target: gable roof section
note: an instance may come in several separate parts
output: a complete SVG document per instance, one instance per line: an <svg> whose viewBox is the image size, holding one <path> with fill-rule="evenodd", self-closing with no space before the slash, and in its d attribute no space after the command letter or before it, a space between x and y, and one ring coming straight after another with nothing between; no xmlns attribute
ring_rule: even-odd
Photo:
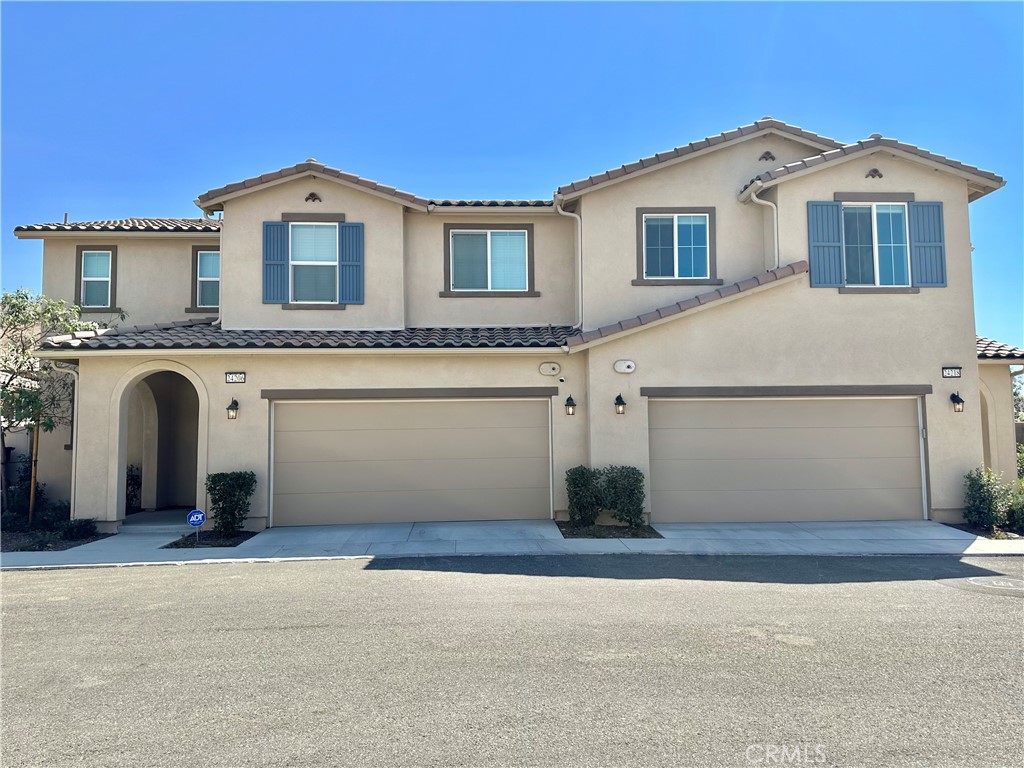
<svg viewBox="0 0 1024 768"><path fill-rule="evenodd" d="M707 292L690 299L673 304L590 331L577 332L566 340L566 345L571 353L597 343L601 343L625 333L634 332L647 326L660 324L664 321L678 317L731 297L782 281L808 272L808 261L798 261L788 265L756 275L748 279Z"/></svg>
<svg viewBox="0 0 1024 768"><path fill-rule="evenodd" d="M448 328L413 328L394 330L226 330L217 325L213 317L200 319L80 332L47 338L41 346L41 350L72 350L86 352L93 350L226 349L311 349L392 349L561 348L566 338L575 331L571 326L482 328L478 327Z"/></svg>
<svg viewBox="0 0 1024 768"><path fill-rule="evenodd" d="M560 187L556 194L562 196L575 196L594 187L623 179L631 175L668 162L680 160L698 152L766 132L774 132L801 140L824 149L834 149L844 146L833 139L821 136L772 118L766 117L753 123L664 152L604 172Z"/></svg>
<svg viewBox="0 0 1024 768"><path fill-rule="evenodd" d="M986 360L1015 361L1024 361L1024 349L1019 348L980 336L976 336L976 341L977 355L979 359Z"/></svg>
<svg viewBox="0 0 1024 768"><path fill-rule="evenodd" d="M741 191L741 200L746 197L745 192L753 186L772 186L793 175L817 169L825 165L867 152L890 149L909 159L920 161L971 177L976 183L969 197L971 201L1005 185L1005 181L996 174L894 139L885 138L878 134L874 134L869 138L791 163L755 176Z"/></svg>
<svg viewBox="0 0 1024 768"><path fill-rule="evenodd" d="M16 226L14 232L16 236L28 235L38 233L67 232L95 232L99 233L110 232L142 232L207 233L216 234L220 232L221 226L220 220L199 218L129 218L127 219L81 222L50 223Z"/></svg>

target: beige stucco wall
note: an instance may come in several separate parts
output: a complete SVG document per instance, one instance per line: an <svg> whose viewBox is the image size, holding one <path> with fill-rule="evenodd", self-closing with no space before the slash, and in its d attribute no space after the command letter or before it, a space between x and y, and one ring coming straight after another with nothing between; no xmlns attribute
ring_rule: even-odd
<svg viewBox="0 0 1024 768"><path fill-rule="evenodd" d="M737 201L740 189L756 174L821 151L795 141L770 134L722 148L585 194L582 199L584 258L584 327L595 328L714 289L707 286L634 286L630 284L637 276L637 242L636 207L715 207L716 216L717 277L728 283L739 281L774 265L766 262L771 252L770 221L764 207ZM770 162L758 160L767 149L777 158Z"/></svg>
<svg viewBox="0 0 1024 768"><path fill-rule="evenodd" d="M982 424L982 429L987 438L987 454L989 466L997 472L1002 473L1004 481L1008 482L1016 478L1016 443L1012 395L1012 378L1010 374L1010 366L1003 362L981 363L979 365L981 395L986 407L983 412L981 400L977 404L977 419L987 419L987 424ZM964 410L972 404L969 400Z"/></svg>
<svg viewBox="0 0 1024 768"><path fill-rule="evenodd" d="M479 213L472 216L442 215L436 211L429 215L411 212L406 215L406 278L407 324L411 327L435 327L568 324L574 323L576 301L575 284L575 220L555 214L536 214L527 209L516 213ZM474 229L487 224L532 224L534 228L534 288L542 295L538 297L490 298L440 298L439 293L444 290L444 226L449 223Z"/></svg>
<svg viewBox="0 0 1024 768"><path fill-rule="evenodd" d="M130 383L158 370L174 370L190 378L198 389L199 413L197 504L204 509L207 501L202 486L206 473L250 469L256 473L259 484L252 504L251 527L263 528L267 514L270 404L259 395L262 389L453 387L559 387L559 396L552 398L555 509L565 509L564 471L587 460L587 430L585 416L566 417L562 405L568 393L585 400L586 374L583 356L568 358L558 350L532 354L447 354L405 355L383 354L177 354L173 359L144 354L88 357L83 354L80 435L76 516L116 522L123 503L123 458L117 467L120 392L130 392ZM543 361L560 361L565 382L541 374L537 368ZM224 384L224 372L246 370L247 382L243 385ZM227 421L224 409L232 398L239 400L240 410L237 420ZM127 454L127 432L120 451ZM130 395L124 396L126 418Z"/></svg>
<svg viewBox="0 0 1024 768"><path fill-rule="evenodd" d="M44 248L42 291L45 295L72 303L75 299L77 246L117 245L117 267L115 301L128 315L124 322L108 312L83 312L83 319L105 324L136 325L187 319L204 316L184 312L191 305L192 245L217 246L217 238L170 235L161 237L97 235L90 234L72 238L63 236L46 238ZM207 314L216 315L215 309Z"/></svg>
<svg viewBox="0 0 1024 768"><path fill-rule="evenodd" d="M338 328L401 328L405 326L404 289L403 206L397 202L316 177L305 177L261 189L225 202L221 237L222 255L222 313L224 328L288 328L311 329ZM320 214L343 213L347 221L364 223L365 304L347 306L346 310L287 310L276 304L262 304L262 279L263 221L281 221L281 213L308 213ZM323 202L304 202L310 192L318 193Z"/></svg>

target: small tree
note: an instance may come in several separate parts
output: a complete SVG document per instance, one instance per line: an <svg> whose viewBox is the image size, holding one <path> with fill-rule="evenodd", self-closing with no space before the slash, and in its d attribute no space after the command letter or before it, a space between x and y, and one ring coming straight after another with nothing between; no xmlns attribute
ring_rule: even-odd
<svg viewBox="0 0 1024 768"><path fill-rule="evenodd" d="M32 468L30 490L29 516L31 520L35 504L34 494L40 430L49 431L70 420L72 386L69 379L34 355L45 337L96 328L95 324L80 320L80 309L63 301L32 294L23 288L12 293L4 292L0 301L0 459L3 463L0 473L0 480L6 507L7 481L6 433L27 424L32 428Z"/></svg>
<svg viewBox="0 0 1024 768"><path fill-rule="evenodd" d="M208 474L206 484L210 509L213 514L214 527L218 534L229 537L239 534L249 513L251 499L257 484L256 475L250 471L236 471L230 472Z"/></svg>

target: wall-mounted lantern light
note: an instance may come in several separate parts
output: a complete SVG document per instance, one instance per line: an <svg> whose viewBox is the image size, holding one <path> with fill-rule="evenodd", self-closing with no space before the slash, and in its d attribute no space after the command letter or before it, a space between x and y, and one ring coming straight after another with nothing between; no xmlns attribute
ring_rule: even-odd
<svg viewBox="0 0 1024 768"><path fill-rule="evenodd" d="M238 415L239 405L237 399L232 399L226 410L228 420L236 420Z"/></svg>
<svg viewBox="0 0 1024 768"><path fill-rule="evenodd" d="M964 411L964 407L965 401L960 397L959 392L954 392L956 393L951 394L950 399L953 405L953 410L957 413L961 413Z"/></svg>
<svg viewBox="0 0 1024 768"><path fill-rule="evenodd" d="M567 416L574 416L576 412L576 403L570 394L567 398L565 402L565 412Z"/></svg>
<svg viewBox="0 0 1024 768"><path fill-rule="evenodd" d="M615 407L615 413L619 415L625 414L626 410L626 402L620 393L615 399L614 403Z"/></svg>

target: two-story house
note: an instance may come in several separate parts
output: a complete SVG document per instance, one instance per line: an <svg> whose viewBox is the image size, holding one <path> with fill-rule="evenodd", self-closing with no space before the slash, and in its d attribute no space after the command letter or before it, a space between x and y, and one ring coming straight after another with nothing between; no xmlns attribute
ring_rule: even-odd
<svg viewBox="0 0 1024 768"><path fill-rule="evenodd" d="M40 356L70 367L78 382L73 428L48 438L43 479L68 486L76 517L96 518L110 530L124 517L126 466L141 467L143 507L204 505L206 473L251 468L260 480L250 519L253 527L382 521L547 518L567 508L563 473L574 465L634 464L647 476L648 511L653 521L959 519L963 473L984 463L1013 472L1009 363L1024 360L1024 350L992 344L979 348L974 329L968 205L1005 183L994 174L879 135L848 145L767 118L562 187L548 200L429 200L309 161L200 194L200 220L139 219L17 227L16 236L44 240L44 293L77 302L87 317L105 320L122 308L131 318L116 328L49 339Z"/></svg>

